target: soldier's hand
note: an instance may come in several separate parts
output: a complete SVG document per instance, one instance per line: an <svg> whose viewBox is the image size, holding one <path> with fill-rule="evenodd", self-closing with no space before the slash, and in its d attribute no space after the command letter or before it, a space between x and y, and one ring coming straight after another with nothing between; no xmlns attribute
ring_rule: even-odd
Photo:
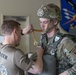
<svg viewBox="0 0 76 75"><path fill-rule="evenodd" d="M38 55L42 56L44 52L44 49L40 46L39 45L36 51Z"/></svg>
<svg viewBox="0 0 76 75"><path fill-rule="evenodd" d="M28 34L32 32L33 30L33 26L30 24L22 30L23 35L24 34Z"/></svg>
<svg viewBox="0 0 76 75"><path fill-rule="evenodd" d="M64 72L58 75L67 75L67 71Z"/></svg>

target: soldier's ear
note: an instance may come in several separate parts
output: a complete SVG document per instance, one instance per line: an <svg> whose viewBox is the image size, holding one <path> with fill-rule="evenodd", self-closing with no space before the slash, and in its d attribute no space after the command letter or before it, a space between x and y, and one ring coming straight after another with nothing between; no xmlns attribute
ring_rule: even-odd
<svg viewBox="0 0 76 75"><path fill-rule="evenodd" d="M16 33L16 29L14 29L13 32Z"/></svg>
<svg viewBox="0 0 76 75"><path fill-rule="evenodd" d="M59 23L56 21L54 21L54 25L57 25Z"/></svg>
<svg viewBox="0 0 76 75"><path fill-rule="evenodd" d="M16 30L15 28L13 31L14 34L17 34L18 32L17 28Z"/></svg>

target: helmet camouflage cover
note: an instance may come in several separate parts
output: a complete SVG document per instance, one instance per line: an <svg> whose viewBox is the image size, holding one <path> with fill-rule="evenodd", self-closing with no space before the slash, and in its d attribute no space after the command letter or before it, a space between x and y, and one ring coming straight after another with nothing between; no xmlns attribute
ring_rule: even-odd
<svg viewBox="0 0 76 75"><path fill-rule="evenodd" d="M61 19L61 13L60 8L56 5L52 3L46 5L42 5L39 9L37 13L37 16L43 18L50 18L59 22Z"/></svg>

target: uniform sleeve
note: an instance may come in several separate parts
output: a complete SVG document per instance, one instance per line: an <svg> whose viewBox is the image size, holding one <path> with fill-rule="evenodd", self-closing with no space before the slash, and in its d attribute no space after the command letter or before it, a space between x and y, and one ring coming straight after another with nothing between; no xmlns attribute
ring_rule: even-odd
<svg viewBox="0 0 76 75"><path fill-rule="evenodd" d="M63 56L64 56L64 60L65 58L67 62L73 66L67 70L66 70L68 74L66 75L76 75L76 43L75 43L70 39L67 37L65 37L61 42L59 48L62 50L60 57ZM60 48L60 47L61 47L62 48Z"/></svg>
<svg viewBox="0 0 76 75"><path fill-rule="evenodd" d="M21 50L17 50L14 55L14 64L18 67L25 71L29 69L30 68L32 64L32 60L31 60L28 58L27 57Z"/></svg>

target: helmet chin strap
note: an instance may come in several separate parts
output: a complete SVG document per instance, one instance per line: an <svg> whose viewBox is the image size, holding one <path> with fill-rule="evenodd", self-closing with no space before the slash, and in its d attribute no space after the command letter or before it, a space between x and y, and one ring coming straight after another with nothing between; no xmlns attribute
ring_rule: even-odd
<svg viewBox="0 0 76 75"><path fill-rule="evenodd" d="M49 26L45 33L46 34L56 26L57 25L53 25L52 27Z"/></svg>
<svg viewBox="0 0 76 75"><path fill-rule="evenodd" d="M58 21L57 23L56 21L52 27L49 25L47 29L44 33L45 34L46 34L51 30L52 32L52 29L58 25Z"/></svg>

